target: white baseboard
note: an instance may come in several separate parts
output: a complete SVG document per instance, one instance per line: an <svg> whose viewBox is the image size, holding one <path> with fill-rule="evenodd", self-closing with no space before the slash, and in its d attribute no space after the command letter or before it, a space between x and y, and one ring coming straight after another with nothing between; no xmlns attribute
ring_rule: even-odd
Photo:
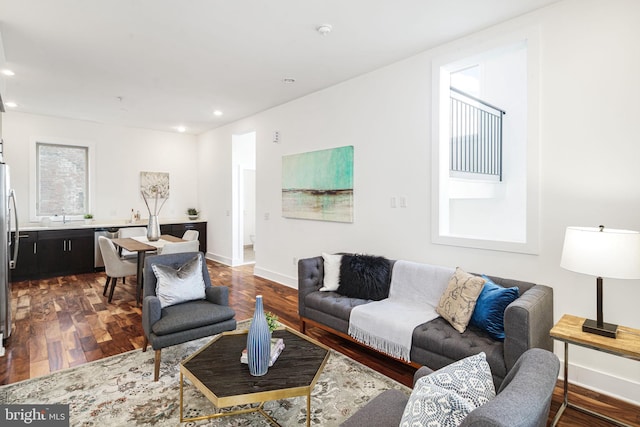
<svg viewBox="0 0 640 427"><path fill-rule="evenodd" d="M297 290L297 277L293 277L287 276L268 270L256 266L254 269L254 275L289 287Z"/></svg>
<svg viewBox="0 0 640 427"><path fill-rule="evenodd" d="M205 256L207 259L215 261L228 266L233 266L231 258L225 257L211 253L212 252L207 252Z"/></svg>
<svg viewBox="0 0 640 427"><path fill-rule="evenodd" d="M272 271L255 266L254 269L254 275L289 287L297 290L297 277L286 276ZM232 267L245 264L243 263L234 264L231 258L219 256L208 252L207 251L206 258Z"/></svg>
<svg viewBox="0 0 640 427"><path fill-rule="evenodd" d="M254 261L248 262L244 262L243 260L226 257L208 252L205 254L206 259L212 260L218 262L227 266L234 267L250 264L254 264Z"/></svg>
<svg viewBox="0 0 640 427"><path fill-rule="evenodd" d="M619 377L579 365L569 363L569 383L577 385L615 398L636 405L640 405L640 383L624 378ZM560 379L564 379L564 361L561 359Z"/></svg>

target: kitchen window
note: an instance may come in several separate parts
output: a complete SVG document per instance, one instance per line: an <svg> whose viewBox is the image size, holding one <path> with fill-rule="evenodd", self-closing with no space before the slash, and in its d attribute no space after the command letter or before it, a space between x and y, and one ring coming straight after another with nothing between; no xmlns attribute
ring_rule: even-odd
<svg viewBox="0 0 640 427"><path fill-rule="evenodd" d="M35 216L40 218L45 217L53 217L53 219L81 219L84 214L90 212L89 199L89 190L90 154L88 145L64 144L45 142L36 142L35 147L36 171L36 185Z"/></svg>

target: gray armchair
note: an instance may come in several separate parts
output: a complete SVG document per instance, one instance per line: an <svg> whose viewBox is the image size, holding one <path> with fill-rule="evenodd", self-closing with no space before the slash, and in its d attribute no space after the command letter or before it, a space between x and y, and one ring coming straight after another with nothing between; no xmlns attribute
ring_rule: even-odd
<svg viewBox="0 0 640 427"><path fill-rule="evenodd" d="M154 381L158 381L161 355L161 349L167 347L223 332L236 329L235 311L229 306L228 295L228 288L224 286L212 286L203 253L196 252L180 253L154 256L147 257L145 261L143 289L144 295L142 310L142 324L144 331L143 352L147 349L149 342L155 351ZM160 300L156 295L156 286L157 280L151 266L155 264L168 266L177 269L196 255L200 256L202 260L202 267L206 299L186 302L161 308Z"/></svg>
<svg viewBox="0 0 640 427"><path fill-rule="evenodd" d="M489 402L469 413L462 423L460 427L546 427L549 414L550 405L560 366L559 360L555 354L544 349L534 348L525 352L518 360L503 381L495 397ZM393 389L380 394L343 423L340 427L357 427L361 426L374 427L391 426L398 427L409 397L401 391ZM434 371L424 367L415 372L414 383L421 377Z"/></svg>

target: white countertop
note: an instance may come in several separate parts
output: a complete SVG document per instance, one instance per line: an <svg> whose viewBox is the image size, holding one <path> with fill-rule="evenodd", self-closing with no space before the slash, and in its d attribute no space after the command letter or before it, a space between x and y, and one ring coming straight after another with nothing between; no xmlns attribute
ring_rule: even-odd
<svg viewBox="0 0 640 427"><path fill-rule="evenodd" d="M142 219L134 222L121 220L102 221L98 220L93 220L90 222L85 222L85 220L68 221L64 224L60 221L52 221L49 225L44 225L39 222L34 222L20 223L20 231L39 231L52 230L75 229L87 229L117 227L117 228L137 226L148 226L148 219ZM183 218L163 219L159 219L160 225L169 224L198 223L207 221L201 218L193 220L184 217Z"/></svg>

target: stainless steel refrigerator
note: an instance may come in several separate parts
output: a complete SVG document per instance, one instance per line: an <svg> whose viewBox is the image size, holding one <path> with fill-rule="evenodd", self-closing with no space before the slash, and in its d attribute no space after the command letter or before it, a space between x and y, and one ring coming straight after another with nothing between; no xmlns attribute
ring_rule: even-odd
<svg viewBox="0 0 640 427"><path fill-rule="evenodd" d="M8 338L11 334L12 325L11 306L11 293L10 270L15 268L19 246L19 233L15 194L10 187L9 176L9 166L0 162L0 199L2 206L0 209L0 329L3 339ZM16 232L13 243L11 237L12 231Z"/></svg>

